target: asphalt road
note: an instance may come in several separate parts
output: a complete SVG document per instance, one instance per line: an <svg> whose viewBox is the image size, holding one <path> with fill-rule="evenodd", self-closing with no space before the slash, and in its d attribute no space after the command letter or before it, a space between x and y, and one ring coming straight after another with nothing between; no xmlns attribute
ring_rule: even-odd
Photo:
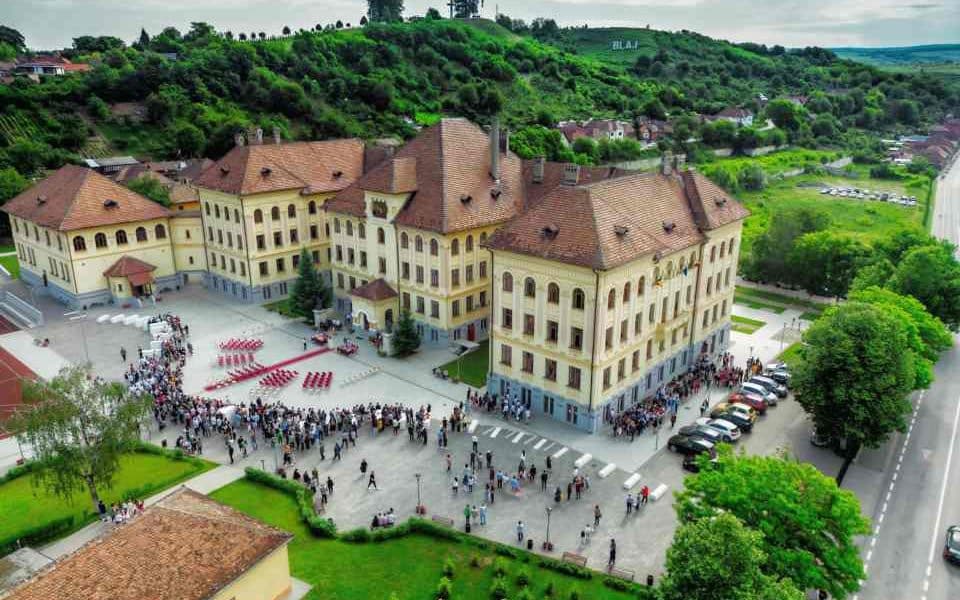
<svg viewBox="0 0 960 600"><path fill-rule="evenodd" d="M923 600L946 600L960 598L960 568L948 564L940 557L947 526L960 523L960 349L956 347L944 355L936 368L936 380L930 389L917 396L909 431L894 442L884 481L873 517L873 533L863 544L863 554L868 576L856 600L916 599ZM960 242L960 167L955 164L939 183L933 225L933 234L956 243Z"/></svg>

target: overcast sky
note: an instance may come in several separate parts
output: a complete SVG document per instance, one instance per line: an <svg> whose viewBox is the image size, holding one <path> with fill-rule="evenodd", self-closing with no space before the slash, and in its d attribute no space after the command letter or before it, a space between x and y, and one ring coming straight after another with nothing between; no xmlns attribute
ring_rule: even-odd
<svg viewBox="0 0 960 600"><path fill-rule="evenodd" d="M689 29L722 39L794 46L889 46L960 42L960 0L512 0L500 0L499 11L528 21L538 16L552 17L562 25L587 24L594 26L646 26L666 30ZM128 41L134 40L143 26L153 35L169 24L186 31L191 21L207 21L220 30L279 32L285 24L294 29L337 21L357 22L366 9L364 0L0 0L0 23L19 29L33 48L67 47L77 35L113 35ZM446 11L443 0L406 0L406 15L423 14L430 5ZM492 18L496 11L495 0L486 0L483 15Z"/></svg>

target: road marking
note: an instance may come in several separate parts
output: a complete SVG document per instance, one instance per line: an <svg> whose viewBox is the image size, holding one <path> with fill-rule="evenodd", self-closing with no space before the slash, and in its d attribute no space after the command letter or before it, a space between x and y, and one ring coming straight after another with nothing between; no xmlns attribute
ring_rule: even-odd
<svg viewBox="0 0 960 600"><path fill-rule="evenodd" d="M552 458L554 459L558 459L564 455L568 450L568 448L567 447L563 447L555 453Z"/></svg>
<svg viewBox="0 0 960 600"><path fill-rule="evenodd" d="M490 434L491 439L492 438L496 438L499 434L501 430L501 428L496 426Z"/></svg>
<svg viewBox="0 0 960 600"><path fill-rule="evenodd" d="M550 442L547 446L543 448L543 451L546 452L550 450L555 444L554 442Z"/></svg>
<svg viewBox="0 0 960 600"><path fill-rule="evenodd" d="M876 537L872 537L871 540L871 545L870 543L871 548L875 547L877 539Z"/></svg>
<svg viewBox="0 0 960 600"><path fill-rule="evenodd" d="M520 432L513 438L512 442L515 444L519 443L519 441L523 438L525 434L521 432Z"/></svg>
<svg viewBox="0 0 960 600"><path fill-rule="evenodd" d="M890 499L892 494L890 491L888 491L885 499L888 503Z"/></svg>
<svg viewBox="0 0 960 600"><path fill-rule="evenodd" d="M924 593L929 589L929 583L932 570L932 564L940 535L940 526L948 483L949 477L951 470L953 456L957 438L958 428L960 424L960 401L958 401L949 444L949 447L938 504L937 515L935 522L928 559L928 563L924 583Z"/></svg>
<svg viewBox="0 0 960 600"><path fill-rule="evenodd" d="M884 502L881 512L881 513L885 513L887 508L887 502Z"/></svg>
<svg viewBox="0 0 960 600"><path fill-rule="evenodd" d="M542 438L538 443L534 445L534 450L539 450L546 442L546 438Z"/></svg>
<svg viewBox="0 0 960 600"><path fill-rule="evenodd" d="M479 421L475 420L473 420L468 428L468 433L469 433L473 434L476 430L479 424Z"/></svg>
<svg viewBox="0 0 960 600"><path fill-rule="evenodd" d="M878 519L878 524L882 524L883 520L884 520L885 514L881 513Z"/></svg>
<svg viewBox="0 0 960 600"><path fill-rule="evenodd" d="M871 560L872 556L872 550L869 550L866 556L866 561L868 562Z"/></svg>

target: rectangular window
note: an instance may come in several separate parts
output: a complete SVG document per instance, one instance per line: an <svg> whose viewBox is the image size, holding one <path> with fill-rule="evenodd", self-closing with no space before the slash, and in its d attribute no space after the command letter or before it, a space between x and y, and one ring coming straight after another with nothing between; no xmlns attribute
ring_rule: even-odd
<svg viewBox="0 0 960 600"><path fill-rule="evenodd" d="M631 363L632 371L636 371L639 369L640 359L640 354L639 350L635 350L632 354L632 361Z"/></svg>
<svg viewBox="0 0 960 600"><path fill-rule="evenodd" d="M471 295L466 297L465 301L466 307L466 312L472 312L474 309L474 297Z"/></svg>
<svg viewBox="0 0 960 600"><path fill-rule="evenodd" d="M273 243L274 247L282 247L283 243L282 236L282 232L277 231L273 233Z"/></svg>
<svg viewBox="0 0 960 600"><path fill-rule="evenodd" d="M244 277L246 276L246 271L245 262L240 262L240 275ZM190 257L190 263L193 264L193 257Z"/></svg>
<svg viewBox="0 0 960 600"><path fill-rule="evenodd" d="M557 373L557 361L547 358L545 361L544 374L544 378L549 381L556 381Z"/></svg>
<svg viewBox="0 0 960 600"><path fill-rule="evenodd" d="M256 242L257 250L265 250L265 236L262 234L258 234L256 237Z"/></svg>
<svg viewBox="0 0 960 600"><path fill-rule="evenodd" d="M289 230L289 236L291 245L292 244L297 244L298 242L298 230L294 228Z"/></svg>
<svg viewBox="0 0 960 600"><path fill-rule="evenodd" d="M340 289L344 289L344 276L342 273L338 273L337 276L337 287Z"/></svg>
<svg viewBox="0 0 960 600"><path fill-rule="evenodd" d="M534 355L529 352L523 352L522 359L522 371L528 373L533 373L534 365Z"/></svg>
<svg viewBox="0 0 960 600"><path fill-rule="evenodd" d="M318 239L318 226L314 224L315 225L310 225L310 240L314 240Z"/></svg>
<svg viewBox="0 0 960 600"><path fill-rule="evenodd" d="M353 265L355 262L355 250L352 248L348 248L347 253L347 260L348 264Z"/></svg>
<svg viewBox="0 0 960 600"><path fill-rule="evenodd" d="M717 321L719 305L714 305L712 311L712 321L715 322Z"/></svg>
<svg viewBox="0 0 960 600"><path fill-rule="evenodd" d="M508 366L511 366L512 362L512 347L508 345L501 345L501 364Z"/></svg>
<svg viewBox="0 0 960 600"><path fill-rule="evenodd" d="M642 332L642 313L636 313L634 321L634 335L639 336Z"/></svg>
<svg viewBox="0 0 960 600"><path fill-rule="evenodd" d="M439 271L436 269L431 269L431 279L430 283L431 287L439 287Z"/></svg>
<svg viewBox="0 0 960 600"><path fill-rule="evenodd" d="M269 271L268 270L268 264L265 260L258 263L259 275L263 277L268 276Z"/></svg>
<svg viewBox="0 0 960 600"><path fill-rule="evenodd" d="M291 258L292 263L292 267L293 269L297 269L299 265L300 257L300 255L293 255Z"/></svg>
<svg viewBox="0 0 960 600"><path fill-rule="evenodd" d="M410 276L410 266L408 262L402 262L401 265L401 275L402 279L409 280Z"/></svg>
<svg viewBox="0 0 960 600"><path fill-rule="evenodd" d="M702 327L707 327L709 323L709 309L704 311L703 316L702 323Z"/></svg>
<svg viewBox="0 0 960 600"><path fill-rule="evenodd" d="M343 262L343 253L342 248L339 244L336 247L336 261L339 262Z"/></svg>
<svg viewBox="0 0 960 600"><path fill-rule="evenodd" d="M512 309L503 308L502 311L502 315L501 326L505 329L512 330Z"/></svg>
<svg viewBox="0 0 960 600"><path fill-rule="evenodd" d="M313 250L311 254L312 258L312 261L315 265L320 263L320 255L319 250Z"/></svg>
<svg viewBox="0 0 960 600"><path fill-rule="evenodd" d="M570 349L580 350L582 349L583 339L583 330L576 327L571 327L570 344Z"/></svg>
<svg viewBox="0 0 960 600"><path fill-rule="evenodd" d="M602 373L602 385L604 390L610 388L611 384L611 367L606 367Z"/></svg>
<svg viewBox="0 0 960 600"><path fill-rule="evenodd" d="M581 373L579 368L570 366L572 367L568 367L568 387L574 389L579 390L581 386Z"/></svg>
<svg viewBox="0 0 960 600"><path fill-rule="evenodd" d="M711 276L707 278L706 287L706 295L710 295L712 291L712 276Z"/></svg>
<svg viewBox="0 0 960 600"><path fill-rule="evenodd" d="M524 314L524 327L523 331L524 335L534 335L535 325L535 319L534 315L528 314Z"/></svg>
<svg viewBox="0 0 960 600"><path fill-rule="evenodd" d="M367 264L367 255L366 251L360 251L360 267L362 268L366 268Z"/></svg>
<svg viewBox="0 0 960 600"><path fill-rule="evenodd" d="M482 260L479 264L479 275L480 279L485 279L487 276L487 262Z"/></svg>
<svg viewBox="0 0 960 600"><path fill-rule="evenodd" d="M420 314L425 314L425 301L423 297L417 295L416 302L416 312Z"/></svg>
<svg viewBox="0 0 960 600"><path fill-rule="evenodd" d="M621 358L618 365L618 381L622 381L625 377L626 371L626 358Z"/></svg>
<svg viewBox="0 0 960 600"><path fill-rule="evenodd" d="M232 233L228 231L227 234L227 243L228 247L232 248L233 246L233 237Z"/></svg>
<svg viewBox="0 0 960 600"><path fill-rule="evenodd" d="M688 285L686 289L686 304L689 305L692 301L692 285Z"/></svg>
<svg viewBox="0 0 960 600"><path fill-rule="evenodd" d="M679 328L677 328L672 331L671 342L671 346L675 346L677 344L678 338Z"/></svg>
<svg viewBox="0 0 960 600"><path fill-rule="evenodd" d="M424 270L423 266L417 265L415 270L416 276L416 283L422 284L424 281Z"/></svg>
<svg viewBox="0 0 960 600"><path fill-rule="evenodd" d="M451 305L451 309L452 317L460 317L460 300L454 300Z"/></svg>
<svg viewBox="0 0 960 600"><path fill-rule="evenodd" d="M556 343L558 340L558 336L559 326L558 322L547 320L547 329L546 340L547 342Z"/></svg>
<svg viewBox="0 0 960 600"><path fill-rule="evenodd" d="M431 300L431 307L430 316L434 318L439 318L439 302L435 300Z"/></svg>
<svg viewBox="0 0 960 600"><path fill-rule="evenodd" d="M402 308L409 311L411 307L411 298L409 293L404 292L402 296Z"/></svg>
<svg viewBox="0 0 960 600"><path fill-rule="evenodd" d="M605 348L609 350L613 348L613 327L608 327L605 331Z"/></svg>
<svg viewBox="0 0 960 600"><path fill-rule="evenodd" d="M474 272L473 265L467 265L465 268L465 279L467 283L473 282L474 278Z"/></svg>
<svg viewBox="0 0 960 600"><path fill-rule="evenodd" d="M620 338L621 342L626 342L628 338L629 332L628 320L624 319L621 323L620 328Z"/></svg>
<svg viewBox="0 0 960 600"><path fill-rule="evenodd" d="M231 273L236 273L235 261L232 257L230 260L230 269Z"/></svg>
<svg viewBox="0 0 960 600"><path fill-rule="evenodd" d="M725 271L724 280L724 287L729 287L730 283L730 278L731 268L727 267Z"/></svg>
<svg viewBox="0 0 960 600"><path fill-rule="evenodd" d="M479 295L479 303L480 307L486 307L487 303L487 295L486 291L481 291Z"/></svg>
<svg viewBox="0 0 960 600"><path fill-rule="evenodd" d="M281 257L276 259L276 269L278 273L281 273L285 271L285 259Z"/></svg>
<svg viewBox="0 0 960 600"><path fill-rule="evenodd" d="M349 288L351 291L356 288L356 280L354 276L350 276L349 279Z"/></svg>
<svg viewBox="0 0 960 600"><path fill-rule="evenodd" d="M451 287L458 287L460 284L460 273L459 269L452 269L451 274Z"/></svg>
<svg viewBox="0 0 960 600"><path fill-rule="evenodd" d="M655 303L651 303L649 306L648 313L648 320L651 324L655 322L655 307L656 309Z"/></svg>
<svg viewBox="0 0 960 600"><path fill-rule="evenodd" d="M666 323L668 316L668 298L664 298L662 302L661 311L661 323Z"/></svg>
<svg viewBox="0 0 960 600"><path fill-rule="evenodd" d="M387 270L387 265L386 258L382 257L378 257L378 272L381 274L386 274Z"/></svg>

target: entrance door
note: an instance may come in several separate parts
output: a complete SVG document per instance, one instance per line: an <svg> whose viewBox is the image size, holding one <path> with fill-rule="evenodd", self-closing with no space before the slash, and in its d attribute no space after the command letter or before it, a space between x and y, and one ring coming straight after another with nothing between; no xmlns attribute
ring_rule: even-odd
<svg viewBox="0 0 960 600"><path fill-rule="evenodd" d="M48 286L48 278L47 273L45 270L42 275L43 286L46 287Z"/></svg>
<svg viewBox="0 0 960 600"><path fill-rule="evenodd" d="M133 286L132 291L134 297L140 297L144 295L144 286L142 285L135 285L137 286Z"/></svg>
<svg viewBox="0 0 960 600"><path fill-rule="evenodd" d="M476 337L476 333L475 324L468 324L467 333L467 341L475 341Z"/></svg>
<svg viewBox="0 0 960 600"><path fill-rule="evenodd" d="M393 328L393 310L388 308L385 312L385 329L389 332L391 332Z"/></svg>
<svg viewBox="0 0 960 600"><path fill-rule="evenodd" d="M364 331L369 329L369 322L366 313L361 312L363 327Z"/></svg>

